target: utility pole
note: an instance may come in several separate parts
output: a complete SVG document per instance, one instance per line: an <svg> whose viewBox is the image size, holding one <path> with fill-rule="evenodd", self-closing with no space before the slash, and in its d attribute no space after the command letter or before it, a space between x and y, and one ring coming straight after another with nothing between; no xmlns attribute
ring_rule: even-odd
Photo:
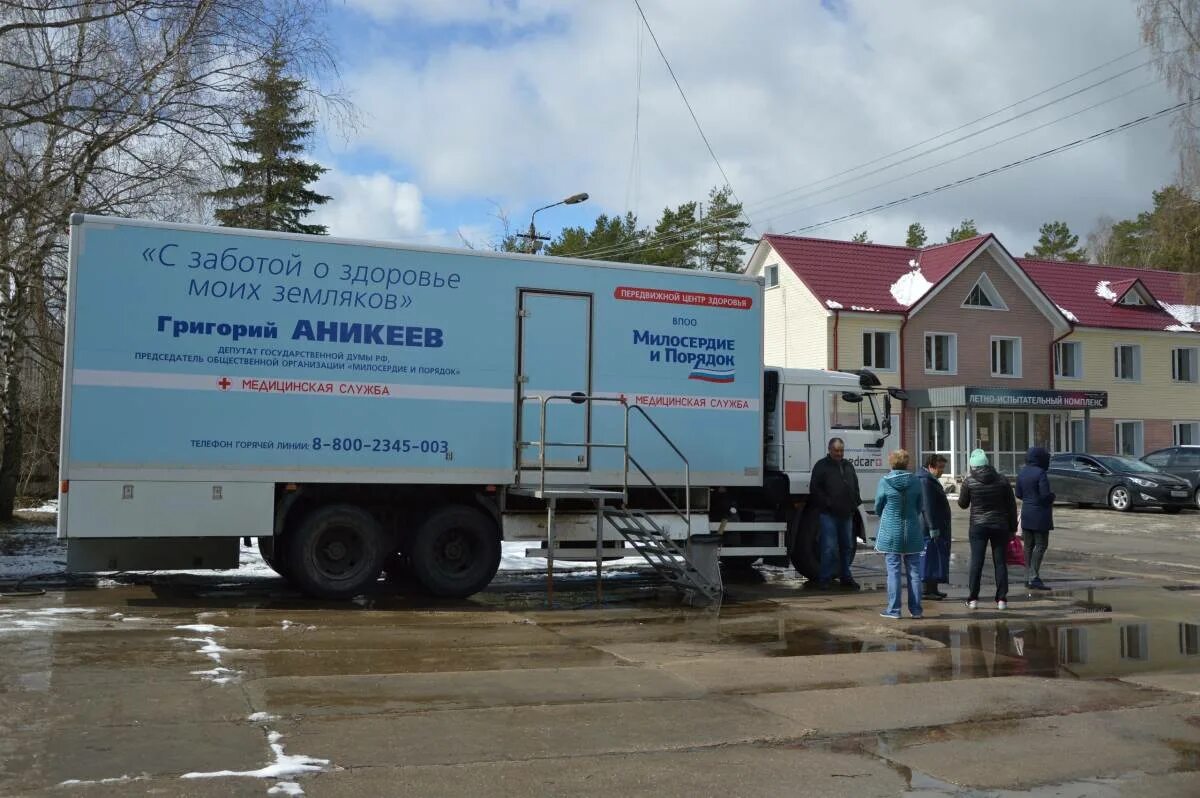
<svg viewBox="0 0 1200 798"><path fill-rule="evenodd" d="M526 238L529 254L536 254L540 246L540 241L550 241L550 236L539 236L536 231L535 224L536 213L560 205L571 205L583 202L589 198L589 194L585 192L573 195L555 203L537 209L532 213L528 233L518 233L517 237Z"/></svg>

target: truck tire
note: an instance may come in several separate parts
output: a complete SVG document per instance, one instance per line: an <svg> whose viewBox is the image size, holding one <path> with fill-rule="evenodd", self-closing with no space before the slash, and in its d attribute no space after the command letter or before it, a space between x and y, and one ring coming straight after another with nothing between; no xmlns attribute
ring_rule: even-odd
<svg viewBox="0 0 1200 798"><path fill-rule="evenodd" d="M794 515L791 522L793 528L789 532L789 545L788 554L794 568L807 579L814 582L819 579L820 565L819 514L806 508ZM857 539L864 535L864 525L860 514L856 514L853 520L851 554L851 563L855 558L858 545Z"/></svg>
<svg viewBox="0 0 1200 798"><path fill-rule="evenodd" d="M288 578L284 548L283 539L272 536L262 536L257 538L257 547L262 558L267 565L280 576L286 579Z"/></svg>
<svg viewBox="0 0 1200 798"><path fill-rule="evenodd" d="M378 579L385 560L392 549L381 527L371 514L354 505L338 504L323 507L312 512L290 533L283 552L287 577L300 591L314 598L345 599L358 595Z"/></svg>
<svg viewBox="0 0 1200 798"><path fill-rule="evenodd" d="M479 510L465 505L450 505L430 514L413 534L406 552L413 575L425 590L435 596L447 598L464 598L480 591L490 583L498 569L501 555L500 536L494 520Z"/></svg>

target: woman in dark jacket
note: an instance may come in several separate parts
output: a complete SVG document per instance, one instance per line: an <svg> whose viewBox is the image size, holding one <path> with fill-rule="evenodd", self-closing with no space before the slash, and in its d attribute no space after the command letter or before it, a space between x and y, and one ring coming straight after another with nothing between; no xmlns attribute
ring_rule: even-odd
<svg viewBox="0 0 1200 798"><path fill-rule="evenodd" d="M945 490L939 481L946 463L946 457L936 454L927 455L924 468L917 473L923 496L922 527L926 546L923 564L923 598L938 600L946 598L948 594L938 591L938 584L949 582L949 569L951 529L951 511Z"/></svg>
<svg viewBox="0 0 1200 798"><path fill-rule="evenodd" d="M974 449L969 458L970 472L960 489L958 504L963 509L970 508L969 538L971 553L967 606L971 609L977 608L983 566L987 548L991 548L995 573L997 610L1007 610L1008 581L1005 548L1017 529L1017 510L1013 491L1006 478L989 465L985 451Z"/></svg>
<svg viewBox="0 0 1200 798"><path fill-rule="evenodd" d="M1049 451L1041 447L1031 447L1027 454L1027 463L1020 472L1017 479L1016 495L1022 502L1020 515L1027 570L1026 588L1040 590L1050 589L1040 580L1040 566L1047 548L1049 531L1053 528L1053 504L1056 495L1051 491L1047 475L1050 459Z"/></svg>

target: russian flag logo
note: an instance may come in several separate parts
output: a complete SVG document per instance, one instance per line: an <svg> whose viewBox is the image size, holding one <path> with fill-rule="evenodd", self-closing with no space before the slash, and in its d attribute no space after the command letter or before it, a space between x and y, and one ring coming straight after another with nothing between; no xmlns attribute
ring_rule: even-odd
<svg viewBox="0 0 1200 798"><path fill-rule="evenodd" d="M713 383L733 383L735 380L735 369L716 369L710 368L694 367L689 374L689 379Z"/></svg>

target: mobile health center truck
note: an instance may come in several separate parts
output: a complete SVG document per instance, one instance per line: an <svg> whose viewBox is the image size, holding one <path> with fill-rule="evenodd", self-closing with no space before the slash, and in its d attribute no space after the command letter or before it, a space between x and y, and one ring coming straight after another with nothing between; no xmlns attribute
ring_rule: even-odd
<svg viewBox="0 0 1200 798"><path fill-rule="evenodd" d="M879 471L891 417L868 375L763 369L762 284L743 276L549 257L479 252L78 215L71 218L62 434L59 534L68 541L68 568L75 571L236 567L240 538L256 537L268 563L308 595L351 597L387 571L406 571L435 596L467 596L485 587L498 569L501 540L530 540L545 557L617 557L630 544L668 576L707 589L675 543L723 524L726 557L791 556L801 571L811 571L815 530L800 519L809 471L831 426Z"/></svg>

